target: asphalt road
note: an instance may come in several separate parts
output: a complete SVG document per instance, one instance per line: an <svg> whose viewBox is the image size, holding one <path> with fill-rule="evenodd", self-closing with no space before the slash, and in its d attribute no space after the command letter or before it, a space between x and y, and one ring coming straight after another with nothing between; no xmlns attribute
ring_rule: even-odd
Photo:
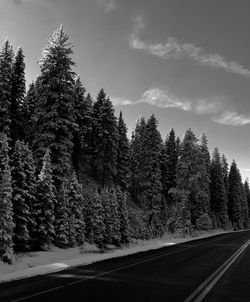
<svg viewBox="0 0 250 302"><path fill-rule="evenodd" d="M155 250L103 261L89 265L76 267L59 272L0 284L0 301L46 301L61 301L87 301L118 302L147 301L160 302L185 301L197 288L250 239L250 231L245 231L221 235L162 248ZM241 253L225 272L206 296L203 301L250 301L250 245L240 252ZM188 301L202 301L192 299Z"/></svg>

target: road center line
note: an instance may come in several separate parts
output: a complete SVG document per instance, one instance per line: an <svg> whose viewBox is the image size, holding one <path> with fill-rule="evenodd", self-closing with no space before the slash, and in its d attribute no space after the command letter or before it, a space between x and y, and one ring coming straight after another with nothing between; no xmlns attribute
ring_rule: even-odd
<svg viewBox="0 0 250 302"><path fill-rule="evenodd" d="M87 278L83 278L75 281L70 282L66 284L55 287L35 293L27 296L12 300L11 301L11 302L15 302L24 301L30 298L36 297L41 295L61 289L80 283L86 282L86 281L95 279L109 274L115 272L131 267L157 259L173 254L181 252L185 250L209 245L222 239L225 239L224 235L223 238L220 237L214 240L207 242L209 243L195 245L190 247L185 247L179 250L176 250L168 253L164 253L156 256L147 258L143 260L136 262L123 266L121 266L115 269L98 274ZM225 237L227 237L231 235L231 234L227 236Z"/></svg>
<svg viewBox="0 0 250 302"><path fill-rule="evenodd" d="M250 244L250 240L249 240L244 244L226 261L213 273L194 291L191 295L184 300L184 302L201 302L219 280L229 268Z"/></svg>

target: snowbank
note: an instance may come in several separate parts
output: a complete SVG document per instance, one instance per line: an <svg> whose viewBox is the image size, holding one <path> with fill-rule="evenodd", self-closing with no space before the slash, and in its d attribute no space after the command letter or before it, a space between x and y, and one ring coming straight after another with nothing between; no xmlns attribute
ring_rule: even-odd
<svg viewBox="0 0 250 302"><path fill-rule="evenodd" d="M10 265L0 262L0 282L4 282L33 276L45 274L65 269L69 267L88 264L99 261L116 257L120 257L139 252L155 249L180 243L192 240L204 238L224 233L226 233L220 230L202 234L197 237L180 238L170 237L164 237L160 239L156 239L141 241L139 241L132 246L126 247L119 249L112 250L106 253L101 253L95 246L86 243L83 247L79 247L66 249L61 249L54 246L51 251L41 252L34 252L22 254L18 254L16 257L16 261L14 264Z"/></svg>

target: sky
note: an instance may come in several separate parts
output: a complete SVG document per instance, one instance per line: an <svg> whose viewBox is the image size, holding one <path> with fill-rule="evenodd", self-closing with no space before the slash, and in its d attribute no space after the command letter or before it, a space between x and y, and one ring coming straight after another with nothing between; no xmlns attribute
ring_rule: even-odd
<svg viewBox="0 0 250 302"><path fill-rule="evenodd" d="M225 154L230 164L235 158L243 178L250 177L250 40L249 36L250 20L249 16L250 6L249 0L84 0L0 0L0 43L8 37L15 49L22 45L25 57L27 86L39 73L39 62L42 50L52 32L62 24L69 35L74 50L73 59L76 63L75 72L79 74L84 85L94 99L101 88L109 95L115 106L116 114L121 110L127 124L129 137L139 115L148 117L154 113L159 122L159 129L164 140L172 127L181 138L189 127L199 137L204 131L208 138L210 152L216 146Z"/></svg>

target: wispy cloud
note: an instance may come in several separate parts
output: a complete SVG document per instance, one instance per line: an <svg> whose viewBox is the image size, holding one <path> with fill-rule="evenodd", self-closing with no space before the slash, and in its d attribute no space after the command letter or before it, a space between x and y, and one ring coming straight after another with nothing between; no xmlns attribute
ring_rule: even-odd
<svg viewBox="0 0 250 302"><path fill-rule="evenodd" d="M116 10L117 6L117 4L116 0L97 0L97 3L101 6L103 7L105 13L109 13L115 10Z"/></svg>
<svg viewBox="0 0 250 302"><path fill-rule="evenodd" d="M191 43L180 43L177 38L171 37L167 38L166 43L148 43L141 40L140 35L142 31L147 27L144 21L142 16L137 16L134 20L134 25L133 32L129 40L129 44L131 48L141 50L148 53L159 57L163 59L173 58L174 59L187 58L197 63L202 66L206 66L212 68L221 69L231 73L237 74L245 77L250 78L250 70L249 70L238 63L234 61L228 61L222 56L218 54L207 54L202 48L195 45Z"/></svg>
<svg viewBox="0 0 250 302"><path fill-rule="evenodd" d="M173 95L167 90L163 90L158 88L153 88L144 92L141 98L142 99L137 100L137 103L147 103L147 104L155 106L159 108L165 108L163 109L170 108L177 108L186 111L190 111L191 109L191 104L189 100L181 99L180 99Z"/></svg>
<svg viewBox="0 0 250 302"><path fill-rule="evenodd" d="M156 87L146 90L139 99L133 100L126 98L111 97L114 106L121 106L134 105L142 103L157 107L162 109L173 108L184 111L189 111L198 115L206 115L210 116L211 120L216 123L224 125L237 126L241 126L245 125L250 124L250 114L249 116L237 113L232 107L228 108L223 101L224 99L220 97L216 97L205 99L194 99L192 100L188 98L178 97L167 89L161 89Z"/></svg>
<svg viewBox="0 0 250 302"><path fill-rule="evenodd" d="M215 98L211 99L200 99L196 100L194 105L193 106L194 112L198 114L215 114L221 111L223 107L223 105L219 98Z"/></svg>
<svg viewBox="0 0 250 302"><path fill-rule="evenodd" d="M133 105L134 103L129 99L124 98L110 97L111 100L114 106L120 106Z"/></svg>
<svg viewBox="0 0 250 302"><path fill-rule="evenodd" d="M234 111L229 111L222 113L220 116L214 117L211 119L215 122L223 125L240 126L250 124L250 116L243 115L238 113Z"/></svg>

